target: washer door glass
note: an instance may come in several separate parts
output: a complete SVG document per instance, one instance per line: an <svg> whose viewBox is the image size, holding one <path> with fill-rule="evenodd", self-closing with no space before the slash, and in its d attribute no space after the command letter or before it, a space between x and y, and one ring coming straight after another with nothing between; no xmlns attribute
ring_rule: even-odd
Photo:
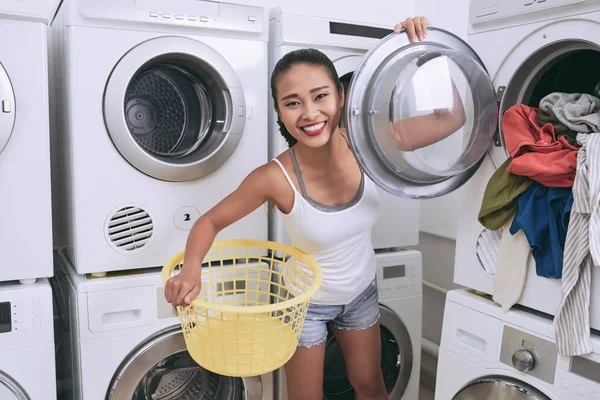
<svg viewBox="0 0 600 400"><path fill-rule="evenodd" d="M442 30L429 28L426 41L410 45L406 34L390 34L367 54L351 81L345 116L351 142L360 164L372 180L388 192L405 198L428 198L440 196L458 188L472 176L491 145L496 131L498 106L492 82L479 58L469 46L457 37Z"/></svg>
<svg viewBox="0 0 600 400"><path fill-rule="evenodd" d="M401 398L408 385L411 376L413 355L412 343L408 331L398 316L386 307L380 305L381 316L380 320L381 350L381 365L384 381L390 398ZM325 400L352 400L357 397L348 379L342 351L331 329L328 328L328 336L326 344L323 390Z"/></svg>
<svg viewBox="0 0 600 400"><path fill-rule="evenodd" d="M0 399L5 400L30 400L30 398L25 392L23 388L9 376L4 374L0 369Z"/></svg>
<svg viewBox="0 0 600 400"><path fill-rule="evenodd" d="M262 398L262 385L258 377L248 378L237 378L222 376L211 372L199 366L190 356L186 348L181 328L163 331L134 350L121 366L113 378L106 398L114 400L122 399L143 400L151 399L158 400L233 400L256 399Z"/></svg>
<svg viewBox="0 0 600 400"><path fill-rule="evenodd" d="M5 148L11 136L15 121L15 98L13 89L7 73L0 63L0 155Z"/></svg>
<svg viewBox="0 0 600 400"><path fill-rule="evenodd" d="M538 390L527 384L512 378L499 376L497 377L490 377L482 378L471 383L454 396L452 400L475 400L492 399L515 400L551 400Z"/></svg>
<svg viewBox="0 0 600 400"><path fill-rule="evenodd" d="M172 181L188 181L197 179L213 172L228 160L240 141L245 122L245 100L240 81L230 64L214 49L198 41L180 37L163 37L146 41L126 53L115 67L106 86L104 102L104 114L107 130L113 142L121 154L129 163L142 172L157 179Z"/></svg>

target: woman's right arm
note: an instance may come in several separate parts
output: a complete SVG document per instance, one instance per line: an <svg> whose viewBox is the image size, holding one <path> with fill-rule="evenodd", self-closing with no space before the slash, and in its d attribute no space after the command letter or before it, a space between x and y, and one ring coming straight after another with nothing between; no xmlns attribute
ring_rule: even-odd
<svg viewBox="0 0 600 400"><path fill-rule="evenodd" d="M194 224L190 232L186 243L184 265L180 273L167 281L165 288L165 299L174 306L188 304L199 295L201 287L201 273L202 263L217 235L220 231L251 213L273 197L274 187L274 171L273 166L268 163L252 171L243 181L236 190L199 218Z"/></svg>

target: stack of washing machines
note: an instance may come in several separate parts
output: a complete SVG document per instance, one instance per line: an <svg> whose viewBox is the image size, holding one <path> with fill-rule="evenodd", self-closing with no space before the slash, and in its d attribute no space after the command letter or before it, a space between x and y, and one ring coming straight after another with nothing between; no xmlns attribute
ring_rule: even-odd
<svg viewBox="0 0 600 400"><path fill-rule="evenodd" d="M600 313L598 292L600 276L593 267L586 281L583 264L580 277L566 279L584 292L587 285L589 296L572 307L561 308L565 281L541 276L544 264L536 265L536 258L529 253L529 243L537 237L513 236L509 231L510 224L495 230L481 225L478 216L489 180L509 157L504 138L507 134L502 123L504 113L516 104L540 108L540 99L552 93L577 91L597 95L598 72L590 67L600 56L600 5L596 2L574 2L566 0L511 3L498 1L471 0L469 12L469 43L481 57L479 62L486 67L498 100L500 126L495 142L490 146L477 171L464 187L465 199L459 214L454 281L462 286L476 290L458 290L449 292L446 302L437 374L436 398L449 399L509 398L514 399L600 399ZM566 328L567 336L579 332L589 338L590 348L580 348L560 354L553 322L559 311L581 316L578 323ZM555 243L550 241L534 251L539 254L549 250L562 252ZM493 299L505 303L506 313ZM550 223L556 216L550 215L545 222ZM585 245L582 240L577 242L577 247Z"/></svg>
<svg viewBox="0 0 600 400"><path fill-rule="evenodd" d="M35 2L1 2L0 7L0 33L4 39L0 45L0 399L56 399L55 360L53 322L53 300L48 278L53 275L50 159L47 42L49 25L59 1L39 1Z"/></svg>
<svg viewBox="0 0 600 400"><path fill-rule="evenodd" d="M184 247L188 233L196 219L237 187L248 172L285 149L269 121L269 65L296 46L319 47L333 59L346 86L365 53L391 30L356 22L292 15L278 8L267 15L261 7L204 1L184 2L117 0L40 0L0 4L0 30L6 38L0 48L0 226L0 399L54 399L109 399L184 398L188 395L214 399L285 399L285 387L273 383L285 383L284 373L240 379L216 375L197 366L187 354L176 312L164 299L160 270L166 259ZM417 202L401 200L381 190L382 216L375 229L373 241L378 261L384 375L391 399L415 399L418 391L421 326L421 254L401 247L417 244L419 211ZM218 239L249 238L288 241L277 229L280 223L275 215L268 233L269 210L266 205L220 233ZM351 399L354 395L347 380L326 376L329 398ZM326 375L343 367L341 353L333 351L327 361ZM306 25L322 31L325 42L315 41ZM327 345L337 349L333 335Z"/></svg>
<svg viewBox="0 0 600 400"><path fill-rule="evenodd" d="M267 59L268 21L263 8L207 1L184 2L117 0L64 0L50 26L51 121L56 238L54 290L57 300L58 379L61 383L60 399L176 399L189 398L273 400L272 374L242 379L221 376L200 368L188 355L175 309L165 301L160 272L165 261L183 248L192 224L212 206L235 189L248 172L267 161ZM217 239L242 238L267 239L267 205L220 233Z"/></svg>

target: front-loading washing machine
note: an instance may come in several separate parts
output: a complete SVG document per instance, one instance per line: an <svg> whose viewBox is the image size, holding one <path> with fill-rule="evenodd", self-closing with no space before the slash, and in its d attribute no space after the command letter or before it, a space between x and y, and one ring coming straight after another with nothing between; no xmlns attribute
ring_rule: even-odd
<svg viewBox="0 0 600 400"><path fill-rule="evenodd" d="M600 397L600 337L592 335L593 351L590 355L573 357L559 356L551 317L519 307L506 313L487 296L460 289L448 293L446 303L438 363L435 399L469 400L474 399L549 400L594 399Z"/></svg>
<svg viewBox="0 0 600 400"><path fill-rule="evenodd" d="M51 288L46 279L40 279L35 283L23 286L19 284L6 282L0 283L0 400L52 400L57 398L56 388L54 335L53 328L53 300Z"/></svg>
<svg viewBox="0 0 600 400"><path fill-rule="evenodd" d="M120 272L110 273L105 277L92 277L78 275L65 249L58 249L55 255L57 269L53 281L57 298L59 321L56 339L59 344L58 364L68 367L62 374L72 380L66 384L61 398L79 400L205 399L210 400L273 400L273 373L255 377L237 378L218 375L200 367L190 356L186 347L179 318L175 309L165 300L160 268L127 273ZM222 284L226 286L234 281L224 280Z"/></svg>
<svg viewBox="0 0 600 400"><path fill-rule="evenodd" d="M346 90L354 73L359 66L366 52L377 45L380 39L394 31L389 27L383 27L340 19L333 19L316 16L300 15L287 12L284 4L270 10L269 47L269 70L272 71L276 64L285 54L301 48L312 47L321 51L331 59ZM377 249L384 249L418 244L420 206L418 201L399 198L378 187L380 206L380 215L372 231L373 246ZM280 133L272 97L269 96L270 117L269 122L269 158L275 158L289 147ZM281 216L273 207L270 211L269 227L270 239L289 244L290 239L285 230Z"/></svg>
<svg viewBox="0 0 600 400"><path fill-rule="evenodd" d="M418 399L420 373L422 317L422 260L420 252L413 250L403 250L377 253L377 277L380 307L381 353L381 366L386 387L391 400L414 400ZM330 329L326 343L323 391L325 400L355 400L355 393L346 375L343 355L332 331ZM276 399L281 400L288 400L286 385L285 368L280 368L275 374L275 383Z"/></svg>
<svg viewBox="0 0 600 400"><path fill-rule="evenodd" d="M497 93L500 108L499 117L501 122L503 113L515 104L524 104L537 108L541 98L553 92L586 93L598 96L597 85L600 80L600 75L595 67L600 60L600 4L596 1L582 1L560 0L544 2L512 2L472 0L470 6L469 43L482 59L490 75ZM500 247L501 230L496 231L483 227L477 218L488 181L508 156L504 144L504 139L501 128L477 172L464 188L464 201L459 214L454 280L457 284L489 294L494 294L495 269ZM561 280L537 276L535 259L530 257L526 278L518 304L552 315L556 315L561 299ZM592 328L600 330L600 276L592 270L590 310L590 323Z"/></svg>
<svg viewBox="0 0 600 400"><path fill-rule="evenodd" d="M64 0L52 25L52 79L56 80L53 107L57 193L54 198L63 205L56 218L62 222L63 236L58 244L67 247L79 273L96 273L158 266L184 246L189 231L197 218L232 192L253 169L267 162L267 56L268 24L263 8L210 1L124 1ZM242 238L267 239L267 209L266 205L219 233L218 239Z"/></svg>
<svg viewBox="0 0 600 400"><path fill-rule="evenodd" d="M52 276L53 268L51 260L52 248L52 223L49 118L48 58L47 43L48 25L55 13L60 0L45 0L33 2L1 2L0 7L0 35L6 38L0 45L0 186L2 194L0 202L0 281L20 280L30 282L40 278Z"/></svg>

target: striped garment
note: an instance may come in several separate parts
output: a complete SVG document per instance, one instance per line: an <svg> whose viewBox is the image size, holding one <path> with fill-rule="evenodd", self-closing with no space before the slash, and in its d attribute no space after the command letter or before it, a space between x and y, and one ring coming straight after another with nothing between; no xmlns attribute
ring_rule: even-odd
<svg viewBox="0 0 600 400"><path fill-rule="evenodd" d="M600 133L591 134L577 134L577 141L582 145L577 157L577 170L573 188L574 199L569 222L564 252L561 294L561 301L554 322L557 343L560 354L568 356L583 355L592 352L590 337L590 308L591 270L593 266L600 264Z"/></svg>

